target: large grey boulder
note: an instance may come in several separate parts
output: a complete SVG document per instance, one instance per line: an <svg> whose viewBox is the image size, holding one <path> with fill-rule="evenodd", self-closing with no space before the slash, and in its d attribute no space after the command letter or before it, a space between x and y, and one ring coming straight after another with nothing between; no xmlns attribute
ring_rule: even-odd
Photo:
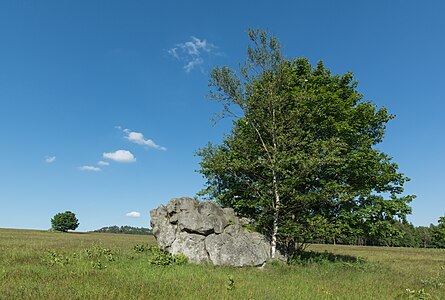
<svg viewBox="0 0 445 300"><path fill-rule="evenodd" d="M159 247L174 254L181 253L185 255L193 262L208 262L217 265L244 266L259 266L265 263L270 257L270 244L264 236L256 232L250 231L242 227L250 221L245 218L238 218L232 208L222 208L211 202L200 202L190 198L174 198L165 206L161 206L150 211L152 229Z"/></svg>

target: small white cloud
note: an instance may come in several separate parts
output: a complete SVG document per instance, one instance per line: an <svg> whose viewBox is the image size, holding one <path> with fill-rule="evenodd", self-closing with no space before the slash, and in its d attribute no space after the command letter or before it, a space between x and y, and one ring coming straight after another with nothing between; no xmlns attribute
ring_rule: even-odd
<svg viewBox="0 0 445 300"><path fill-rule="evenodd" d="M46 156L45 161L47 163L52 163L56 160L56 156Z"/></svg>
<svg viewBox="0 0 445 300"><path fill-rule="evenodd" d="M129 151L125 150L116 150L118 151L107 153L103 153L103 157L107 159L110 159L119 162L129 163L137 161L133 154Z"/></svg>
<svg viewBox="0 0 445 300"><path fill-rule="evenodd" d="M131 217L140 217L141 215L141 213L133 211L133 212L126 213L126 216Z"/></svg>
<svg viewBox="0 0 445 300"><path fill-rule="evenodd" d="M111 164L110 163L105 161L100 161L96 164L103 166L107 166Z"/></svg>
<svg viewBox="0 0 445 300"><path fill-rule="evenodd" d="M97 172L102 170L98 167L92 166L82 166L78 168L83 171L93 171Z"/></svg>
<svg viewBox="0 0 445 300"><path fill-rule="evenodd" d="M175 47L168 50L169 55L170 54L177 59L180 59L178 54L177 51L178 48Z"/></svg>
<svg viewBox="0 0 445 300"><path fill-rule="evenodd" d="M188 73L198 66L202 65L204 62L204 56L209 56L217 47L213 44L208 42L204 39L202 40L196 37L192 36L190 41L185 42L177 44L172 48L166 51L171 55L178 60L183 62L185 71Z"/></svg>
<svg viewBox="0 0 445 300"><path fill-rule="evenodd" d="M187 54L195 56L199 56L200 55L202 51L207 52L209 52L216 48L216 46L212 44L207 42L206 40L202 40L198 38L192 36L190 41L184 43L178 44L179 47L187 52Z"/></svg>
<svg viewBox="0 0 445 300"><path fill-rule="evenodd" d="M187 73L191 72L195 67L202 64L203 63L203 59L198 57L190 61L183 67Z"/></svg>
<svg viewBox="0 0 445 300"><path fill-rule="evenodd" d="M123 130L126 135L125 138L134 143L145 146L155 149L164 151L168 150L164 147L156 144L153 140L149 139L145 139L143 134L138 132L133 132L128 129Z"/></svg>

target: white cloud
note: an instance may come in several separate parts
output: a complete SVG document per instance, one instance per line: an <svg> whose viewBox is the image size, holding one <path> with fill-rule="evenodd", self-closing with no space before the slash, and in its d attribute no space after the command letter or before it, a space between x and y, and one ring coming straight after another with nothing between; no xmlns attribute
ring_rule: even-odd
<svg viewBox="0 0 445 300"><path fill-rule="evenodd" d="M107 166L111 164L110 163L105 161L100 161L96 164L103 166Z"/></svg>
<svg viewBox="0 0 445 300"><path fill-rule="evenodd" d="M133 154L129 151L125 150L117 150L117 151L109 153L103 153L103 157L107 159L110 159L119 162L123 162L128 163L137 161Z"/></svg>
<svg viewBox="0 0 445 300"><path fill-rule="evenodd" d="M142 215L140 214L142 213L138 212L133 211L133 212L126 213L126 216L131 217L139 217Z"/></svg>
<svg viewBox="0 0 445 300"><path fill-rule="evenodd" d="M92 166L82 166L78 168L83 171L93 171L97 172L102 170L98 167Z"/></svg>
<svg viewBox="0 0 445 300"><path fill-rule="evenodd" d="M184 66L185 71L188 73L192 70L197 66L202 64L203 62L204 61L200 58L196 58L190 61L185 65Z"/></svg>
<svg viewBox="0 0 445 300"><path fill-rule="evenodd" d="M190 41L183 43L176 44L173 48L169 49L167 52L175 58L184 63L183 68L188 73L194 69L194 68L203 64L204 60L203 56L209 56L217 47L213 44L208 42L204 39L202 40L196 37L192 36Z"/></svg>
<svg viewBox="0 0 445 300"><path fill-rule="evenodd" d="M47 163L52 163L56 160L56 156L46 156L45 161Z"/></svg>
<svg viewBox="0 0 445 300"><path fill-rule="evenodd" d="M129 129L127 129L123 130L126 135L125 138L134 143L152 148L159 150L165 151L168 150L164 147L156 144L153 140L149 139L145 139L143 134L142 133L130 131Z"/></svg>
<svg viewBox="0 0 445 300"><path fill-rule="evenodd" d="M201 52L202 51L209 52L215 48L216 48L213 44L209 43L205 40L201 40L198 38L192 36L190 41L180 44L178 44L179 47L183 49L190 55L199 56Z"/></svg>
<svg viewBox="0 0 445 300"><path fill-rule="evenodd" d="M170 54L177 59L181 59L180 58L177 52L178 48L176 47L169 49L168 52Z"/></svg>

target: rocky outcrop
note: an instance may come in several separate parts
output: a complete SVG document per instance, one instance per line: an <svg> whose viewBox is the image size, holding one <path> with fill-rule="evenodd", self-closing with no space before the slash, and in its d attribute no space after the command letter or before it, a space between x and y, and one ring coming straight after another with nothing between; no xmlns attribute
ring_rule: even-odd
<svg viewBox="0 0 445 300"><path fill-rule="evenodd" d="M245 218L238 218L232 208L222 208L210 202L200 202L190 198L173 198L166 206L162 205L156 209L150 211L152 230L159 247L174 254L181 253L185 255L193 262L208 262L218 265L243 266L260 266L270 257L270 244L264 236L256 232L250 231L242 227L250 221Z"/></svg>

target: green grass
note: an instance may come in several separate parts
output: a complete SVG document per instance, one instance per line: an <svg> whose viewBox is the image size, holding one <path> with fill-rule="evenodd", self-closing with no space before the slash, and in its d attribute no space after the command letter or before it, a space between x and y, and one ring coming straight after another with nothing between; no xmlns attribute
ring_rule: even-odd
<svg viewBox="0 0 445 300"><path fill-rule="evenodd" d="M155 244L153 237L138 235L130 235L87 233L56 233L43 231L0 229L0 299L399 299L420 299L422 291L429 294L431 299L445 299L445 271L440 268L445 265L445 251L424 249L342 246L322 245L312 245L309 250L364 258L365 262L330 262L323 260L317 263L308 263L291 266L269 263L264 269L219 267L208 265L155 266L149 264L146 252L138 253L132 248L137 244ZM405 291L410 288L411 293Z"/></svg>

